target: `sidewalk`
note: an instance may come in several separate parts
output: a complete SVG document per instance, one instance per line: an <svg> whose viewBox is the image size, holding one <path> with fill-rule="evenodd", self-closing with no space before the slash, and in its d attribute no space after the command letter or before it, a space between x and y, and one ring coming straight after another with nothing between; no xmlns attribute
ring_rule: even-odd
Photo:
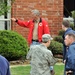
<svg viewBox="0 0 75 75"><path fill-rule="evenodd" d="M19 64L17 65L10 65L10 68L13 67L25 66L30 66L30 64ZM62 63L56 63L56 65L65 65Z"/></svg>

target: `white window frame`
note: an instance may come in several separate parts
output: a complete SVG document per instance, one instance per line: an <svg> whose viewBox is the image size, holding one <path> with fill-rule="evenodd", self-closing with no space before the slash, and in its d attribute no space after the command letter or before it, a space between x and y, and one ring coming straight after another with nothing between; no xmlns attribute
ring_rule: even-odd
<svg viewBox="0 0 75 75"><path fill-rule="evenodd" d="M1 19L0 17L0 21L4 22L7 21L7 30L11 30L11 8L7 14L7 19ZM11 0L7 0L7 5L10 6L11 6ZM6 30L4 29L6 28L2 29L2 30ZM3 14L2 16L4 16ZM5 27L5 24L4 25Z"/></svg>

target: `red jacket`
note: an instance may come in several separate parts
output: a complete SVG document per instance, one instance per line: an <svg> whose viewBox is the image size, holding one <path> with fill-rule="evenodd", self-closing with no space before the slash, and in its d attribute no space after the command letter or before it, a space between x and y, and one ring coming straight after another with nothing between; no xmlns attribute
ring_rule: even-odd
<svg viewBox="0 0 75 75"><path fill-rule="evenodd" d="M47 22L43 19L40 18L40 20L38 26L38 39L40 43L42 39L42 35L45 34L50 34L49 28ZM29 28L29 30L28 41L31 45L32 41L32 37L34 26L34 20L27 21L27 22L19 20L17 22L18 25Z"/></svg>

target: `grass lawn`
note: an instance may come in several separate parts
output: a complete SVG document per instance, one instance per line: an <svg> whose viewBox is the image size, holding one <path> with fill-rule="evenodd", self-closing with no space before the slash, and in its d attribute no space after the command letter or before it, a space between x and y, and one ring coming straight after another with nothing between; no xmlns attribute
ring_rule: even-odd
<svg viewBox="0 0 75 75"><path fill-rule="evenodd" d="M11 75L30 75L30 66L29 65L27 66L20 65L22 66L18 66L14 67L16 66L11 67ZM59 65L55 65L54 67L55 71L55 75L63 75L64 65L63 65L59 63Z"/></svg>

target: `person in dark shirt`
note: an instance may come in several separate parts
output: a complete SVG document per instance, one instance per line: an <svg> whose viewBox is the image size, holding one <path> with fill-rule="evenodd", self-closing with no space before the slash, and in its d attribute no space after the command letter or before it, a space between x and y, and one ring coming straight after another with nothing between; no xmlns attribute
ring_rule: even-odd
<svg viewBox="0 0 75 75"><path fill-rule="evenodd" d="M75 35L75 31L71 29L73 28L70 28L70 22L68 20L64 20L62 23L62 30L64 30L65 31L63 37L62 35L63 39L63 61L65 65L66 52L67 50L66 51L67 47L64 42L65 36L66 34L70 33L74 33ZM64 75L65 75L65 71L64 70Z"/></svg>
<svg viewBox="0 0 75 75"><path fill-rule="evenodd" d="M75 34L74 33L70 33L65 35L65 40L64 41L66 46L68 46L68 47L65 60L65 67L66 75L75 75Z"/></svg>
<svg viewBox="0 0 75 75"><path fill-rule="evenodd" d="M63 37L63 41L65 39L65 35L69 33L74 33L75 35L75 31L71 29L73 28L70 28L70 22L68 20L64 20L62 24L62 29L65 31ZM63 61L65 61L66 53L66 46L64 42L63 43Z"/></svg>
<svg viewBox="0 0 75 75"><path fill-rule="evenodd" d="M1 55L0 56L0 75L11 75L10 72L9 63L7 59Z"/></svg>

